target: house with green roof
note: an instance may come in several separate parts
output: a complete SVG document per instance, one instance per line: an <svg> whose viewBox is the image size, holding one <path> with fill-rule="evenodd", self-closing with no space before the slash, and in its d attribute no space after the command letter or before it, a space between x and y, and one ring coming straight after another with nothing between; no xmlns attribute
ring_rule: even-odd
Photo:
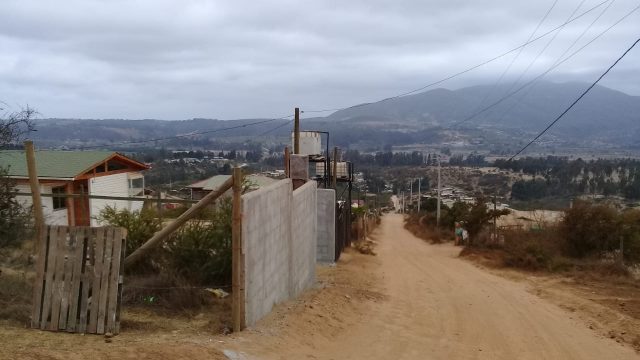
<svg viewBox="0 0 640 360"><path fill-rule="evenodd" d="M119 153L108 151L43 151L35 151L36 171L41 194L83 194L122 197L132 197L144 195L144 177L142 173L148 166ZM98 226L96 217L107 205L121 209L138 210L142 208L142 201L93 199L83 198L45 197L41 198L46 223L53 225L86 226ZM17 150L0 151L0 168L7 169L9 177L16 181L18 192L31 193L25 152ZM26 206L31 206L32 202L30 196L18 196L18 200Z"/></svg>
<svg viewBox="0 0 640 360"><path fill-rule="evenodd" d="M216 175L187 186L190 191L192 200L199 200L212 191L217 189L227 180L232 176L230 175ZM256 174L251 174L246 176L245 177L245 186L249 192L276 182L279 180L267 176ZM231 193L229 190L225 195Z"/></svg>

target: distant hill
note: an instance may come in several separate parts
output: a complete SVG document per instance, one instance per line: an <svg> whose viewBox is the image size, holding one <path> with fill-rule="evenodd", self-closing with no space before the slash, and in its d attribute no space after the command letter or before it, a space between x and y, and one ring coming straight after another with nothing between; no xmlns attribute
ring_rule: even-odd
<svg viewBox="0 0 640 360"><path fill-rule="evenodd" d="M429 126L448 127L469 118L473 114L494 103L508 92L510 85L489 86L483 85L453 90L437 89L413 95L339 111L327 117L334 121L376 122L418 124ZM596 138L604 137L611 141L633 142L640 133L640 96L632 96L601 86L597 86L558 123L552 134ZM540 82L530 90L527 88L490 109L454 128L462 128L471 129L488 127L507 131L515 129L530 131L541 130L567 107L587 88L588 84L582 83L564 83Z"/></svg>
<svg viewBox="0 0 640 360"><path fill-rule="evenodd" d="M459 146L469 149L501 150L507 152L521 144L559 115L589 85L584 83L563 83L541 82L531 89L526 89L505 101L458 126L454 126L502 97L509 89L508 85L493 86L481 85L454 90L436 89L401 98L364 105L336 112L324 118L303 119L302 128L330 131L332 139L340 146L367 149L378 149L384 146L417 144ZM640 150L640 96L632 96L601 86L596 86L541 142L542 146L553 148L632 148ZM36 122L37 132L32 135L39 146L76 148L84 146L109 145L125 141L134 141L188 134L195 131L208 131L256 122L261 119L230 120L200 119L168 121L160 120L125 120L43 119ZM273 122L205 135L147 144L171 147L212 147L226 142L261 141L260 135L279 125L285 125L285 119ZM283 126L269 134L272 140L275 134L282 141L287 141L291 126Z"/></svg>

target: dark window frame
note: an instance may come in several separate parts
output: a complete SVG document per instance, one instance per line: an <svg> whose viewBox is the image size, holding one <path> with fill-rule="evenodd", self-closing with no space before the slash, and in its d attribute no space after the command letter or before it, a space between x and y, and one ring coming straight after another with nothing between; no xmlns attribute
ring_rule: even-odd
<svg viewBox="0 0 640 360"><path fill-rule="evenodd" d="M67 201L66 197L54 197L52 198L53 204L53 210L59 210L66 209L67 207ZM66 194L66 186L58 186L56 187L52 187L51 191L53 195L54 194Z"/></svg>

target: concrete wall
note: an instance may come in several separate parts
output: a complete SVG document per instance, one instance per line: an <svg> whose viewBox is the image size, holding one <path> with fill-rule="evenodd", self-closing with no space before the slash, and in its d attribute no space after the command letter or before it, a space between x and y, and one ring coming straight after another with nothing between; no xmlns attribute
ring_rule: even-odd
<svg viewBox="0 0 640 360"><path fill-rule="evenodd" d="M310 181L305 184L293 192L293 198L291 215L292 223L291 229L292 233L291 238L290 296L293 298L313 285L315 281L316 248L317 244L316 238L317 210L317 183L314 181Z"/></svg>
<svg viewBox="0 0 640 360"><path fill-rule="evenodd" d="M320 262L335 262L335 191L331 189L317 189L317 244L316 259Z"/></svg>
<svg viewBox="0 0 640 360"><path fill-rule="evenodd" d="M242 237L245 260L245 318L247 326L251 326L271 311L274 305L296 296L301 292L313 286L315 282L316 240L316 182L310 182L293 192L291 179L286 179L242 196Z"/></svg>
<svg viewBox="0 0 640 360"><path fill-rule="evenodd" d="M243 249L245 256L245 314L246 324L250 326L270 312L274 305L289 298L289 263L290 253L292 185L291 180L287 179L242 196L243 217L242 226L242 233Z"/></svg>

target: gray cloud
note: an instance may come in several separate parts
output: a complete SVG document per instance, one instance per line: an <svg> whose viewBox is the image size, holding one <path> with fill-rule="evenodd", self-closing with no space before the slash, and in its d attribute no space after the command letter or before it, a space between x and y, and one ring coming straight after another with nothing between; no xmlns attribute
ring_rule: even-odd
<svg viewBox="0 0 640 360"><path fill-rule="evenodd" d="M384 1L380 0L334 1L218 1L196 0L175 1L143 0L137 1L69 0L62 3L30 0L4 0L0 20L0 99L12 104L30 104L47 117L138 118L182 119L193 117L231 118L263 117L288 114L295 105L305 108L335 108L378 99L413 89L483 61L518 45L527 39L552 2L490 1ZM636 38L640 16L638 11L546 78L557 81L592 81ZM525 77L530 78L545 70L601 11L603 6L563 29ZM640 47L628 56L602 84L639 96ZM514 55L510 55L440 86L450 88L495 82ZM637 5L637 1L617 0L580 42L585 43ZM525 48L503 81L514 81L547 42L545 38ZM580 1L560 0L538 33L544 32L564 22ZM578 14L598 4L602 0L586 0Z"/></svg>

